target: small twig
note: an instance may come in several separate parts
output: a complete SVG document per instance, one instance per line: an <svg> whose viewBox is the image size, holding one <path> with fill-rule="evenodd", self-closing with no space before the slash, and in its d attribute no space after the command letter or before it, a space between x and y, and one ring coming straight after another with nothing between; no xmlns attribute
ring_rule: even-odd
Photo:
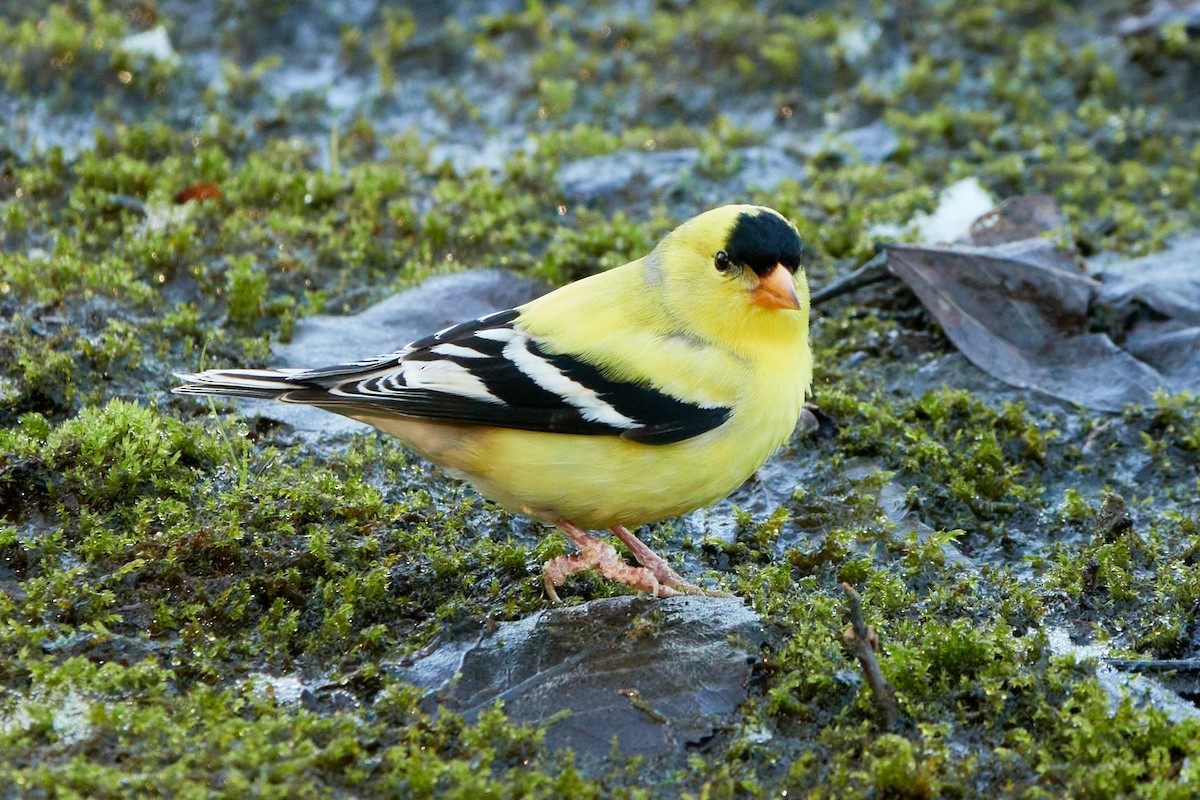
<svg viewBox="0 0 1200 800"><path fill-rule="evenodd" d="M1134 672L1166 672L1189 673L1200 673L1200 658L1178 659L1145 659L1105 658L1104 662L1118 670Z"/></svg>
<svg viewBox="0 0 1200 800"><path fill-rule="evenodd" d="M816 306L842 295L893 277L887 266L887 255L886 250L879 253L862 266L849 275L813 293L810 298L810 306Z"/></svg>
<svg viewBox="0 0 1200 800"><path fill-rule="evenodd" d="M1112 668L1121 672L1148 676L1156 684L1188 701L1195 703L1200 696L1200 658L1166 659L1137 659L1111 657L1103 659L1103 663Z"/></svg>
<svg viewBox="0 0 1200 800"><path fill-rule="evenodd" d="M641 696L640 691L635 688L630 689L618 689L619 694L629 699L631 706L645 714L654 721L660 724L667 724L669 721L666 717L655 709L651 703Z"/></svg>
<svg viewBox="0 0 1200 800"><path fill-rule="evenodd" d="M148 216L146 204L134 197L120 194L110 194L107 201L113 206L125 208L135 212L144 216Z"/></svg>
<svg viewBox="0 0 1200 800"><path fill-rule="evenodd" d="M878 634L865 623L859 594L845 581L842 586L847 598L851 621L851 627L844 632L844 640L858 659L873 695L875 704L881 716L883 727L886 731L894 731L898 714L898 708L894 690L884 677L875 655L879 647Z"/></svg>

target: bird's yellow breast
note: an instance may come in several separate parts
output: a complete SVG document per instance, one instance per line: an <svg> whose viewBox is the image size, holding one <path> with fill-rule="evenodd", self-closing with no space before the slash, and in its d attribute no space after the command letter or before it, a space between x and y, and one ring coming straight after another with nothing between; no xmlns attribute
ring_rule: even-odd
<svg viewBox="0 0 1200 800"><path fill-rule="evenodd" d="M645 444L607 435L574 435L456 424L399 417L356 417L402 439L427 458L470 482L482 494L513 511L551 522L564 519L589 530L623 525L630 527L678 515L709 505L733 492L789 437L796 424L810 378L807 342L774 355L774 363L738 372L742 382L730 418L719 427L690 439L666 445Z"/></svg>
<svg viewBox="0 0 1200 800"><path fill-rule="evenodd" d="M717 428L688 440L664 445L645 444L609 436L568 435L493 428L463 431L458 453L450 459L442 452L440 460L462 475L481 492L507 508L548 521L564 519L584 528L599 529L622 525L630 527L682 514L713 503L735 490L789 437L797 422L808 381L801 359L790 359L795 371L775 373L773 377L744 373L743 402L737 402L729 419Z"/></svg>

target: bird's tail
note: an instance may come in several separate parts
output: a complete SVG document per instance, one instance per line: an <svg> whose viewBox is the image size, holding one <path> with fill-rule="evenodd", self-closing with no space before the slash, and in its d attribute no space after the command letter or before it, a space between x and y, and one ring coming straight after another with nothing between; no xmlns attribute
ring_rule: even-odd
<svg viewBox="0 0 1200 800"><path fill-rule="evenodd" d="M185 382L172 390L174 394L197 396L207 395L245 397L273 400L284 400L283 395L306 386L291 379L295 376L306 371L301 369L216 369L193 373L176 373L175 377Z"/></svg>

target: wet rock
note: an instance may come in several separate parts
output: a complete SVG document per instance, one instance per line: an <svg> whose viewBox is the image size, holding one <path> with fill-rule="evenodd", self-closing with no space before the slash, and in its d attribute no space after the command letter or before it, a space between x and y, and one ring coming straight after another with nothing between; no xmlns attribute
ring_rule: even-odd
<svg viewBox="0 0 1200 800"><path fill-rule="evenodd" d="M917 369L899 373L888 382L887 390L906 395L917 396L949 386L969 391L996 403L1007 402L1019 402L1036 403L1036 395L1032 397L1027 390L1014 387L994 377L976 366L960 352L949 352L924 363Z"/></svg>
<svg viewBox="0 0 1200 800"><path fill-rule="evenodd" d="M755 471L752 477L729 496L709 506L692 512L682 517L680 523L687 536L697 540L720 542L726 545L734 545L743 526L738 521L739 513L748 515L755 522L763 521L792 498L798 485L804 485L813 478L818 466L802 447L786 445ZM788 543L781 542L780 553ZM678 557L687 558L682 552Z"/></svg>
<svg viewBox="0 0 1200 800"><path fill-rule="evenodd" d="M1124 37L1141 36L1154 33L1164 26L1174 24L1182 24L1190 35L1200 32L1200 1L1180 5L1170 4L1157 4L1145 15L1130 15L1120 20L1116 27L1117 35Z"/></svg>
<svg viewBox="0 0 1200 800"><path fill-rule="evenodd" d="M862 163L872 165L881 164L895 152L899 145L899 137L887 122L880 120L869 125L847 131L837 138L854 152Z"/></svg>
<svg viewBox="0 0 1200 800"><path fill-rule="evenodd" d="M41 642L43 652L64 657L83 657L96 664L113 663L128 667L148 658L160 655L163 649L161 644L145 638L126 636L110 633L100 634L77 630L69 634Z"/></svg>
<svg viewBox="0 0 1200 800"><path fill-rule="evenodd" d="M629 190L638 190L661 193L678 184L692 173L699 158L699 151L696 147L683 149L646 152L623 151L569 162L560 168L557 179L565 195L572 199L587 200L614 195Z"/></svg>
<svg viewBox="0 0 1200 800"><path fill-rule="evenodd" d="M511 721L541 725L556 719L547 729L546 744L554 749L570 748L580 756L605 757L613 752L613 741L623 755L653 755L683 752L698 745L735 722L737 708L746 698L753 665L764 638L759 617L738 598L684 597L659 600L641 595L596 600L579 606L549 609L519 621L504 623L479 636L442 644L409 663L385 667L395 675L429 691L430 710L446 707L471 719L500 700Z"/></svg>
<svg viewBox="0 0 1200 800"><path fill-rule="evenodd" d="M899 145L899 137L891 127L882 119L868 125L836 133L823 140L808 140L794 145L795 149L807 156L813 156L822 153L835 154L847 160L870 165L877 165L883 163L895 152Z"/></svg>
<svg viewBox="0 0 1200 800"><path fill-rule="evenodd" d="M10 517L14 519L30 510L47 504L51 497L55 474L41 459L32 457L7 460L0 464L0 518ZM0 562L0 570L4 566Z"/></svg>
<svg viewBox="0 0 1200 800"><path fill-rule="evenodd" d="M759 146L734 149L729 154L736 172L726 180L711 180L706 178L701 167L701 155L698 148L655 151L625 151L569 162L560 168L557 179L565 195L573 200L582 201L627 194L648 195L663 195L697 180L704 180L721 190L715 194L733 201L752 187L767 190L775 188L786 178L802 178L804 167L778 146Z"/></svg>
<svg viewBox="0 0 1200 800"><path fill-rule="evenodd" d="M741 169L737 177L737 182L746 188L756 188L768 191L775 189L783 180L790 178L798 180L803 177L803 167L794 159L778 148L768 146L744 148L736 151L736 157L740 159Z"/></svg>

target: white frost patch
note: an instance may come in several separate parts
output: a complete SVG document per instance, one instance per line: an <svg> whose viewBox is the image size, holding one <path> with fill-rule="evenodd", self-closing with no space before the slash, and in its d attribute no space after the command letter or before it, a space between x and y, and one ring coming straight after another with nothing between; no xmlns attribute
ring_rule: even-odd
<svg viewBox="0 0 1200 800"><path fill-rule="evenodd" d="M142 237L148 233L157 233L187 220L196 205L195 203L185 203L177 205L173 204L168 205L150 204L145 204L145 221L137 228L137 234Z"/></svg>
<svg viewBox="0 0 1200 800"><path fill-rule="evenodd" d="M990 194L975 177L970 177L945 188L940 194L937 208L930 214L917 215L912 223L918 233L922 243L929 244L953 242L963 238L970 232L971 225L975 220L995 207L995 202Z"/></svg>
<svg viewBox="0 0 1200 800"><path fill-rule="evenodd" d="M1081 660L1088 659L1101 659L1109 653L1109 649L1105 644L1095 643L1088 645L1078 645L1072 642L1068 631L1062 628L1054 627L1046 630L1047 639L1051 652L1057 655L1072 655Z"/></svg>
<svg viewBox="0 0 1200 800"><path fill-rule="evenodd" d="M22 396L22 390L14 380L0 374L0 403L7 404L15 404Z"/></svg>
<svg viewBox="0 0 1200 800"><path fill-rule="evenodd" d="M306 687L296 674L277 676L261 673L251 673L246 680L252 691L260 697L273 699L278 704L282 706L294 706L299 704Z"/></svg>
<svg viewBox="0 0 1200 800"><path fill-rule="evenodd" d="M122 39L120 47L124 52L135 55L144 55L156 61L173 63L179 61L179 56L172 46L165 27L159 26L140 33L130 35Z"/></svg>
<svg viewBox="0 0 1200 800"><path fill-rule="evenodd" d="M1173 724L1187 719L1200 718L1200 709L1185 700L1153 679L1137 673L1123 672L1104 662L1103 658L1110 650L1104 644L1077 645L1072 642L1067 630L1060 628L1049 628L1046 632L1049 649L1056 655L1071 655L1080 660L1097 659L1096 675L1097 681L1108 696L1113 713L1127 697L1136 707L1150 706L1163 712Z"/></svg>
<svg viewBox="0 0 1200 800"><path fill-rule="evenodd" d="M42 695L19 699L14 709L8 715L0 715L0 731L6 734L16 729L28 732L35 724L35 713L30 709L34 706L51 707L51 724L60 742L69 746L80 743L92 735L94 727L89 718L91 703L83 694L72 688L65 692L52 695Z"/></svg>
<svg viewBox="0 0 1200 800"><path fill-rule="evenodd" d="M856 27L840 29L837 36L837 43L842 49L847 60L852 63L857 63L871 54L882 33L882 27L874 21Z"/></svg>
<svg viewBox="0 0 1200 800"><path fill-rule="evenodd" d="M869 228L867 234L870 239L887 241L898 240L904 235L907 230L906 226L900 224L895 222L881 222L873 224Z"/></svg>
<svg viewBox="0 0 1200 800"><path fill-rule="evenodd" d="M879 223L872 226L867 233L871 238L884 240L897 239L910 231L916 232L919 243L926 244L950 243L963 239L968 235L975 220L995 207L995 200L977 178L972 176L947 187L939 194L938 205L932 213L915 215L907 225L892 223Z"/></svg>

